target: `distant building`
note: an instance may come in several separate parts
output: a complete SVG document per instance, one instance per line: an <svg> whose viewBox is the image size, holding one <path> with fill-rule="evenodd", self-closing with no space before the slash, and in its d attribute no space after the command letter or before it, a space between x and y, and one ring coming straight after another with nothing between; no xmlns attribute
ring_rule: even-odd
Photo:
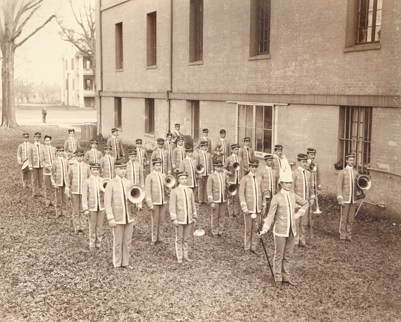
<svg viewBox="0 0 401 322"><path fill-rule="evenodd" d="M401 59L401 34L398 30L401 20L401 7L398 0L275 1L267 0L172 1L160 0L149 1L102 0L97 2L97 82L100 95L99 128L104 136L109 136L111 127L121 127L121 138L132 143L138 138L150 141L174 130L174 123L180 123L182 132L199 139L202 128L209 128L209 136L214 146L219 137L219 129L226 129L228 141L241 143L244 137L249 136L258 156L273 152L274 144L283 144L286 157L294 162L298 153L305 153L307 148L317 148L317 160L320 166L324 194L336 195L336 181L339 171L333 165L340 161L344 166L346 154L353 152L357 155L357 171L371 175L372 186L365 200L374 204L385 203L391 212L398 213L401 206L400 192L401 182Z"/></svg>
<svg viewBox="0 0 401 322"><path fill-rule="evenodd" d="M95 107L95 89L94 85L95 77L91 65L92 63L90 58L79 53L73 45L67 47L66 51L62 57L63 65L62 99L62 104L67 106L86 107Z"/></svg>

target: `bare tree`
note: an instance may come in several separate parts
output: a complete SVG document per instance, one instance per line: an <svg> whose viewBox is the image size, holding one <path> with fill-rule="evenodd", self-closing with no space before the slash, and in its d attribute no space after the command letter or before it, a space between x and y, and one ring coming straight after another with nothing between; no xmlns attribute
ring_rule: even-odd
<svg viewBox="0 0 401 322"><path fill-rule="evenodd" d="M44 0L2 0L0 6L0 45L3 59L2 64L2 120L1 127L17 127L14 106L14 63L15 50L26 42L30 38L34 35L56 16L51 16L42 24L20 41L17 41L27 23L36 11L40 8L40 4Z"/></svg>

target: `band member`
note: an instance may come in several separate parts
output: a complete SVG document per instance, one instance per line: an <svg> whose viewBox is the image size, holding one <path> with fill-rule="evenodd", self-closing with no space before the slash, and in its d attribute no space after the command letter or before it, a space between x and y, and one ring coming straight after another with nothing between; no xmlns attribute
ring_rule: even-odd
<svg viewBox="0 0 401 322"><path fill-rule="evenodd" d="M315 158L317 153L316 149L312 148L308 148L307 151L308 158L307 162L309 166L313 163L313 169L311 169L312 173L312 184L314 188L314 192L316 195L317 190L321 190L321 187L320 168L316 162Z"/></svg>
<svg viewBox="0 0 401 322"><path fill-rule="evenodd" d="M173 133L172 134L173 137L172 142L176 144L177 138L181 136L182 137L184 137L184 134L180 132L180 124L178 123L175 124L175 129Z"/></svg>
<svg viewBox="0 0 401 322"><path fill-rule="evenodd" d="M266 215L269 210L270 204L273 197L277 192L277 187L275 170L273 168L272 170L273 160L273 155L271 154L265 154L264 158L266 164L265 168L261 171L262 182L263 192L262 192L264 200L266 201L266 210L264 214Z"/></svg>
<svg viewBox="0 0 401 322"><path fill-rule="evenodd" d="M107 140L107 145L112 147L112 151L111 154L116 160L123 159L125 156L125 154L122 143L119 138L119 132L118 128L112 128L111 131L112 136Z"/></svg>
<svg viewBox="0 0 401 322"><path fill-rule="evenodd" d="M197 193L196 170L197 162L193 157L193 147L188 145L185 149L186 155L185 159L180 163L180 167L178 171L187 173L187 178L186 183L188 188L193 189L194 197L195 197Z"/></svg>
<svg viewBox="0 0 401 322"><path fill-rule="evenodd" d="M252 159L249 165L250 170L249 174L243 177L240 182L239 193L239 198L244 216L245 229L244 240L244 247L245 251L249 250L256 255L256 245L258 240L257 231L257 227L252 218L251 217L252 214L256 214L256 219L257 223L261 223L261 213L264 212L266 204L262 197L262 179L260 176L256 176L259 161L255 159Z"/></svg>
<svg viewBox="0 0 401 322"><path fill-rule="evenodd" d="M194 195L191 189L190 190L186 184L188 176L186 172L179 172L178 177L179 185L171 191L169 204L170 210L170 217L176 229L176 236L175 245L177 258L177 262L181 264L183 259L189 262L194 260L189 259L188 252L188 241L192 223L196 224L197 214L195 204Z"/></svg>
<svg viewBox="0 0 401 322"><path fill-rule="evenodd" d="M244 147L239 149L239 156L242 158L244 167L244 172L246 175L249 171L249 161L255 158L254 150L251 146L250 148L250 137L246 137L243 139L244 143Z"/></svg>
<svg viewBox="0 0 401 322"><path fill-rule="evenodd" d="M162 160L161 161L161 172L167 175L167 174L171 174L171 165L169 161L170 159L169 155L167 150L164 150L164 139L160 137L157 141L158 147L153 152L151 156L151 160L158 159ZM150 170L152 173L153 169L153 162L152 162Z"/></svg>
<svg viewBox="0 0 401 322"><path fill-rule="evenodd" d="M184 139L181 135L180 137L177 137L177 147L173 150L172 163L172 168L174 173L177 173L179 170L180 164L183 160L185 158Z"/></svg>
<svg viewBox="0 0 401 322"><path fill-rule="evenodd" d="M31 145L29 141L29 133L23 133L23 141L25 141L18 146L17 155L18 164L20 165L21 169L22 178L22 182L23 188L28 187L32 179L32 174L31 176L32 171L29 168L28 152Z"/></svg>
<svg viewBox="0 0 401 322"><path fill-rule="evenodd" d="M275 244L274 269L275 282L287 283L294 286L297 285L290 279L290 263L295 243L295 237L298 233L297 229L296 220L300 217L304 215L308 207L308 202L291 191L293 179L290 171L287 168L286 171L281 172L280 177L281 190L275 195L273 197L268 215L264 221L264 224L260 235L267 233L270 229L272 224L274 224L273 232ZM301 206L298 212L295 212L296 204Z"/></svg>
<svg viewBox="0 0 401 322"><path fill-rule="evenodd" d="M76 160L74 164L70 165L69 170L68 178L69 180L68 185L72 200L73 207L72 220L73 220L74 232L75 234L82 233L85 226L86 225L82 210L82 203L83 183L86 179L90 177L90 172L89 165L83 162L84 156L84 152L82 149L78 149L75 154Z"/></svg>
<svg viewBox="0 0 401 322"><path fill-rule="evenodd" d="M354 169L355 161L355 154L350 154L346 156L346 160L347 166L343 169L342 169L338 175L337 182L337 200L341 207L341 212L339 232L340 232L340 238L343 242L348 241L352 242L352 225L354 221L355 209L357 205L356 202L356 179L359 173Z"/></svg>
<svg viewBox="0 0 401 322"><path fill-rule="evenodd" d="M167 200L165 185L164 186L165 174L161 170L162 164L162 160L158 158L152 160L153 167L153 171L146 177L145 186L145 191L146 201L148 206L152 212L151 216L152 220L152 232L151 230L152 237L151 244L154 245L158 243L162 242L162 230L163 222L165 215L165 211Z"/></svg>
<svg viewBox="0 0 401 322"><path fill-rule="evenodd" d="M52 205L55 198L55 192L53 187L55 186L54 180L52 176L52 166L53 162L56 157L56 148L51 146L52 138L50 135L45 135L44 140L45 144L41 150L41 162L44 166L43 175L44 173L45 196L45 201L46 207Z"/></svg>
<svg viewBox="0 0 401 322"><path fill-rule="evenodd" d="M207 152L212 155L212 143L209 137L208 136L209 130L206 128L205 127L202 131L203 135L199 140L200 144L203 141L207 141L208 143L208 145Z"/></svg>
<svg viewBox="0 0 401 322"><path fill-rule="evenodd" d="M169 163L172 169L173 160L172 162L173 152L176 146L176 144L172 142L172 133L170 132L169 131L166 135L166 139L164 143L164 151L165 149L168 153L169 157Z"/></svg>
<svg viewBox="0 0 401 322"><path fill-rule="evenodd" d="M70 129L68 130L69 138L65 141L64 146L64 153L65 153L67 158L71 160L74 156L74 154L80 147L79 141L75 138L75 129Z"/></svg>
<svg viewBox="0 0 401 322"><path fill-rule="evenodd" d="M116 160L115 159L111 154L112 151L112 147L106 145L104 149L105 149L105 155L100 159L101 175L102 178L106 178L113 179L115 176L115 164Z"/></svg>
<svg viewBox="0 0 401 322"><path fill-rule="evenodd" d="M244 169L243 162L242 158L238 155L239 153L239 144L232 144L231 147L232 155L227 158L224 164L224 167L227 171L229 176L228 179L230 185L232 184L236 186L236 190L238 190L240 182L244 174ZM235 203L239 203L239 197L237 192L235 195L230 195L228 203L229 211L229 216L234 217L238 215L239 211L238 206L235 205Z"/></svg>
<svg viewBox="0 0 401 322"><path fill-rule="evenodd" d="M209 176L213 170L212 158L209 152L207 152L208 148L208 142L203 140L200 144L200 153L196 156L196 160L197 164L203 166L203 172L198 175L199 178L198 183L198 200L199 204L207 204L208 200L207 187L207 183Z"/></svg>
<svg viewBox="0 0 401 322"><path fill-rule="evenodd" d="M67 159L65 158L64 149L61 145L56 148L57 158L53 161L52 168L52 174L56 189L56 203L55 207L56 215L56 219L60 216L66 216L67 206L67 201L69 197L69 189L68 184L69 180L68 175L68 170L69 164Z"/></svg>
<svg viewBox="0 0 401 322"><path fill-rule="evenodd" d="M82 205L84 214L88 216L89 226L89 248L92 252L96 248L101 248L102 236L103 222L105 213L104 200L104 194L100 188L101 180L100 175L100 164L96 163L92 163L88 166L90 167L91 176L83 182L82 199Z"/></svg>
<svg viewBox="0 0 401 322"><path fill-rule="evenodd" d="M292 172L293 183L292 187L292 191L297 195L308 202L312 206L315 196L311 193L312 189L311 182L311 173L307 169L307 154L298 154L297 158L299 165L297 169ZM311 218L312 214L309 207L307 207L305 215L295 221L298 233L295 237L295 245L306 247L305 233L305 229L309 222L311 227L313 227L313 218Z"/></svg>
<svg viewBox="0 0 401 322"><path fill-rule="evenodd" d="M226 139L226 130L222 129L220 131L220 140L218 140L215 147L213 151L215 156L215 159L220 160L222 160L223 164L225 164L226 159L229 155L229 151L230 145L228 141Z"/></svg>
<svg viewBox="0 0 401 322"><path fill-rule="evenodd" d="M130 185L129 181L125 178L126 172L126 165L122 160L118 160L115 164L116 177L107 184L104 196L106 215L113 232L113 264L115 268L131 268L129 265L129 261L132 237L133 229L135 221L134 213L129 205L128 192Z"/></svg>
<svg viewBox="0 0 401 322"><path fill-rule="evenodd" d="M90 150L85 153L84 160L88 163L100 163L100 161L102 157L103 156L101 151L98 151L98 141L94 139L92 139L90 145L91 143L91 150Z"/></svg>
<svg viewBox="0 0 401 322"><path fill-rule="evenodd" d="M148 164L147 149L141 145L143 143L142 139L136 139L137 161L141 164L143 170L143 174L145 173L145 169Z"/></svg>
<svg viewBox="0 0 401 322"><path fill-rule="evenodd" d="M138 149L134 149L129 152L129 160L127 163L126 173L126 177L129 181L131 185L137 185L143 188L144 186L144 177L142 165L139 162L137 157L137 153Z"/></svg>
<svg viewBox="0 0 401 322"><path fill-rule="evenodd" d="M41 161L41 152L44 146L40 142L41 136L41 132L36 132L34 135L35 142L29 147L28 154L29 169L32 171L32 196L41 195L40 191L42 190L43 182L43 168L44 164Z"/></svg>
<svg viewBox="0 0 401 322"><path fill-rule="evenodd" d="M224 171L222 161L217 159L214 163L214 168L216 170L212 173L207 181L207 191L208 199L210 206L212 210L211 219L211 227L213 236L217 235L219 237L223 234L225 213L227 208L226 189L227 184L228 186L228 177L226 172Z"/></svg>

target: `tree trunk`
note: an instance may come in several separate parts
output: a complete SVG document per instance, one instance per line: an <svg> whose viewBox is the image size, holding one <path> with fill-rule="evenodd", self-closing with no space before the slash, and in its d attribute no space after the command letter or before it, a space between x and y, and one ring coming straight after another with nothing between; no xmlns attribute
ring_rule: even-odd
<svg viewBox="0 0 401 322"><path fill-rule="evenodd" d="M2 127L13 128L18 126L16 119L14 107L15 102L14 101L14 56L15 50L13 42L9 41L5 41L2 45L2 55L3 53L2 69Z"/></svg>

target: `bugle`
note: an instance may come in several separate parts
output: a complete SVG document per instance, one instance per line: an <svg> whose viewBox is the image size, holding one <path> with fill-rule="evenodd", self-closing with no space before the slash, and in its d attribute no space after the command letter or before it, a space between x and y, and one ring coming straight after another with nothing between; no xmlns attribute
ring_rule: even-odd
<svg viewBox="0 0 401 322"><path fill-rule="evenodd" d="M171 188L176 184L176 180L174 176L170 175L167 175L164 180L164 184L167 188Z"/></svg>
<svg viewBox="0 0 401 322"><path fill-rule="evenodd" d="M134 204L141 203L145 196L145 193L142 188L138 185L134 185L130 187L128 191L128 200L132 203Z"/></svg>
<svg viewBox="0 0 401 322"><path fill-rule="evenodd" d="M111 179L109 178L104 178L100 181L99 186L101 187L99 187L102 192L105 192L106 187L108 183Z"/></svg>

